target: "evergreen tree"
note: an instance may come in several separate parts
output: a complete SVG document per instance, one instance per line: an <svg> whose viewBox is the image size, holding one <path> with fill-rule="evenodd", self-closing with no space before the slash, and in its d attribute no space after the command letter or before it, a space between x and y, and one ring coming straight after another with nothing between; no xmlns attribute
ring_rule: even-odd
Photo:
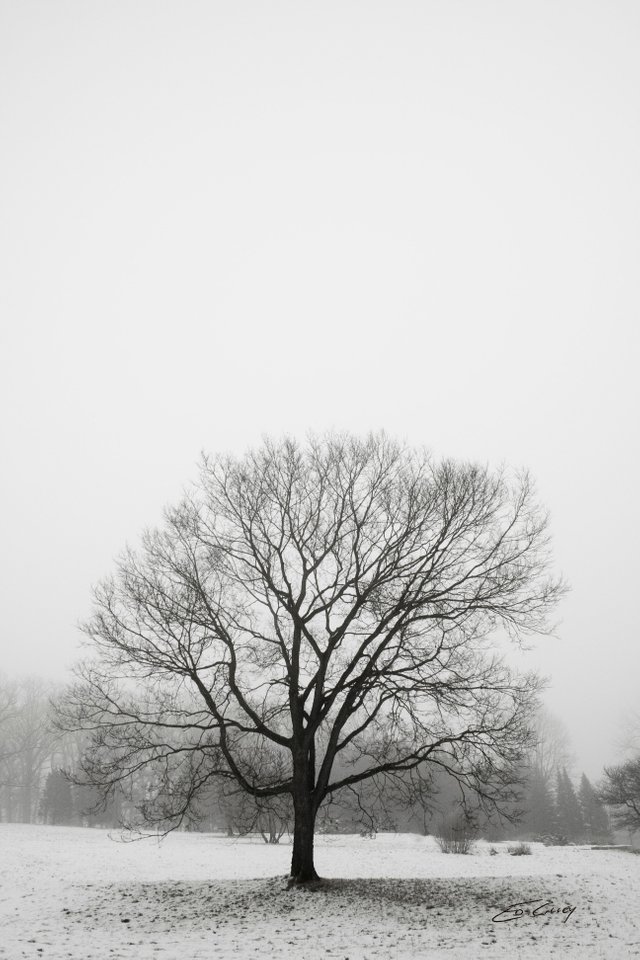
<svg viewBox="0 0 640 960"><path fill-rule="evenodd" d="M526 826L533 837L553 834L556 818L556 812L553 794L548 779L540 768L534 766L531 771L528 783L527 799L528 811L526 818Z"/></svg>
<svg viewBox="0 0 640 960"><path fill-rule="evenodd" d="M44 822L48 824L57 825L71 824L73 817L73 807L70 783L58 769L48 774L40 804L40 813Z"/></svg>
<svg viewBox="0 0 640 960"><path fill-rule="evenodd" d="M579 842L583 840L585 831L580 804L574 787L569 778L565 768L557 773L556 808L556 829L558 834L570 842Z"/></svg>
<svg viewBox="0 0 640 960"><path fill-rule="evenodd" d="M585 837L588 842L595 843L608 843L612 841L612 834L608 815L603 805L585 774L583 772L579 790L579 798L585 829Z"/></svg>

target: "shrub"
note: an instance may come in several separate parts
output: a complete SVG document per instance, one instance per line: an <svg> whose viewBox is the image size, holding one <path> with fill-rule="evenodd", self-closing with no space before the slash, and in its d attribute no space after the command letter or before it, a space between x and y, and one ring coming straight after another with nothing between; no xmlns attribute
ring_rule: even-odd
<svg viewBox="0 0 640 960"><path fill-rule="evenodd" d="M532 852L530 846L525 843L521 842L513 846L508 846L508 851L512 856L531 855Z"/></svg>
<svg viewBox="0 0 640 960"><path fill-rule="evenodd" d="M565 836L551 835L540 835L533 838L534 842L540 842L547 846L561 846L568 845L568 840Z"/></svg>
<svg viewBox="0 0 640 960"><path fill-rule="evenodd" d="M435 837L440 848L443 853L463 854L467 854L471 853L474 845L474 840L470 837L462 837L458 838L446 837Z"/></svg>
<svg viewBox="0 0 640 960"><path fill-rule="evenodd" d="M498 855L498 851L496 847L494 846L490 846L488 851L489 855L493 856Z"/></svg>
<svg viewBox="0 0 640 960"><path fill-rule="evenodd" d="M462 818L452 821L442 827L440 835L435 837L440 849L443 853L464 854L464 855L472 853L475 839L474 832L472 825Z"/></svg>

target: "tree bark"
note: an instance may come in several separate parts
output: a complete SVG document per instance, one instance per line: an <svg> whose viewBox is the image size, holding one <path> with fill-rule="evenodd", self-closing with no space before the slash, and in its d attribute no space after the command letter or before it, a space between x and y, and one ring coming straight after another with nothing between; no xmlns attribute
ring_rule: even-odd
<svg viewBox="0 0 640 960"><path fill-rule="evenodd" d="M294 826L293 847L290 876L292 884L302 884L312 882L319 879L314 864L314 836L316 812L311 797L303 795L294 797Z"/></svg>

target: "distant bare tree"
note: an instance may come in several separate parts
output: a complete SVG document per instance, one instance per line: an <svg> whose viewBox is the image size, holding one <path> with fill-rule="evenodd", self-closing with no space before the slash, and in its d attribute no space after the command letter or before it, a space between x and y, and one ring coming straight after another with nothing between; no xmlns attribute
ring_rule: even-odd
<svg viewBox="0 0 640 960"><path fill-rule="evenodd" d="M33 822L37 819L40 796L46 774L51 770L55 743L59 735L54 729L49 700L54 691L53 685L36 677L27 677L19 680L7 681L0 684L0 803L4 819Z"/></svg>
<svg viewBox="0 0 640 960"><path fill-rule="evenodd" d="M17 690L15 682L10 681L1 675L0 677L0 761L4 755L7 749L6 740L6 731L8 723L15 718L17 699Z"/></svg>
<svg viewBox="0 0 640 960"><path fill-rule="evenodd" d="M547 518L537 505L529 477L452 461L434 462L425 452L409 450L383 436L329 436L300 446L291 441L271 442L241 458L203 459L200 482L178 507L167 511L164 528L146 533L139 551L127 550L113 575L95 590L95 613L85 628L94 656L82 669L59 714L63 728L89 731L93 741L84 761L84 776L106 793L152 766L168 779L165 811L177 823L189 816L214 777L232 781L259 802L288 797L294 810L291 882L314 881L314 824L322 802L373 777L395 777L441 767L490 806L511 798L515 767L533 742L529 722L541 686L535 675L515 676L489 648L498 628L516 637L549 629L547 617L565 587L550 575Z"/></svg>
<svg viewBox="0 0 640 960"><path fill-rule="evenodd" d="M555 715L545 707L540 707L536 712L533 725L535 734L535 747L532 754L531 765L536 768L542 778L551 783L561 769L570 769L573 763L573 755L571 751L569 733L564 723Z"/></svg>
<svg viewBox="0 0 640 960"><path fill-rule="evenodd" d="M15 684L4 677L0 676L0 820L12 820L15 803L13 779L12 775L16 746L13 740L13 733L12 726L16 718L17 696L17 688Z"/></svg>
<svg viewBox="0 0 640 960"><path fill-rule="evenodd" d="M640 752L640 712L633 710L627 710L622 717L621 726L621 733L618 739L618 747L623 755L637 756Z"/></svg>

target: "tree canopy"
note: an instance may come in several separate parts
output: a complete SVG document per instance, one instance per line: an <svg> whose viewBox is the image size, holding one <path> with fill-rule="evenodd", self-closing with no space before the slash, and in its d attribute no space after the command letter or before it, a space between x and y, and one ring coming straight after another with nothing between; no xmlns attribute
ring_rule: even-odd
<svg viewBox="0 0 640 960"><path fill-rule="evenodd" d="M432 457L377 434L364 438L330 435L299 444L291 440L269 441L242 457L203 457L199 480L178 505L166 511L163 527L146 532L138 549L126 549L113 574L96 587L94 613L84 627L92 653L59 711L62 726L88 731L92 743L84 758L84 777L105 792L126 784L148 822L176 823L197 813L198 804L216 778L234 783L264 805L278 797L291 804L295 822L291 877L301 883L315 878L312 831L320 804L372 778L418 780L435 766L446 770L488 804L499 804L509 796L515 769L532 742L529 720L541 685L536 675L516 676L491 649L497 631L505 630L515 639L550 630L548 616L565 588L551 573L547 515L537 504L530 476Z"/></svg>

